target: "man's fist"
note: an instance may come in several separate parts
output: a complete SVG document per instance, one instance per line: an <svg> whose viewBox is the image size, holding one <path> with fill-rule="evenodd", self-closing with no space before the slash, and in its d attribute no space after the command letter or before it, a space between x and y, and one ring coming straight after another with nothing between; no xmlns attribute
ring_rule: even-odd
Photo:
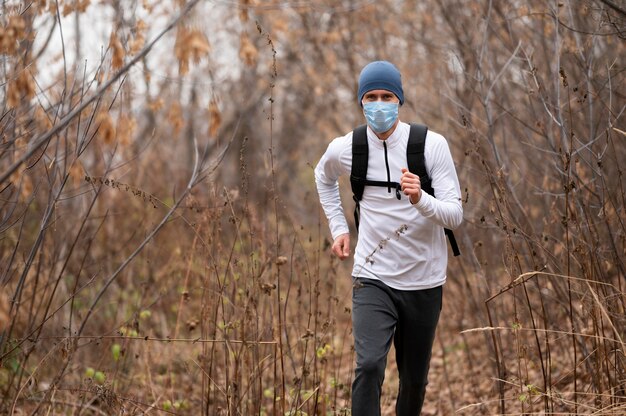
<svg viewBox="0 0 626 416"><path fill-rule="evenodd" d="M338 236L334 241L331 248L332 252L339 257L339 259L343 261L349 256L350 252L350 237L348 233Z"/></svg>
<svg viewBox="0 0 626 416"><path fill-rule="evenodd" d="M419 176L412 173L406 168L401 168L402 174L400 182L402 192L409 197L411 204L415 204L419 202L422 193L421 189L421 185Z"/></svg>

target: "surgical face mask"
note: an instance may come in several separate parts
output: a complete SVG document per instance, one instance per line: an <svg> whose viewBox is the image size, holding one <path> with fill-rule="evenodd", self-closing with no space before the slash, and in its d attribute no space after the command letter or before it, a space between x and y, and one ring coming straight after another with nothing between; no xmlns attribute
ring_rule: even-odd
<svg viewBox="0 0 626 416"><path fill-rule="evenodd" d="M378 133L382 133L390 130L398 118L398 111L399 107L398 103L384 102L376 101L378 102L370 102L363 104L363 110L367 123L374 132Z"/></svg>

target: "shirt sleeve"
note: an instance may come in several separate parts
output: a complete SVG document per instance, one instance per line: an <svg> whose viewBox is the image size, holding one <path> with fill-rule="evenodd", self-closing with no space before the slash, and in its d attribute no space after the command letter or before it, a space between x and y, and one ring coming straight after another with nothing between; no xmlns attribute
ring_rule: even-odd
<svg viewBox="0 0 626 416"><path fill-rule="evenodd" d="M346 169L341 160L347 137L342 137L332 141L318 163L315 169L315 180L320 202L323 209L328 220L330 231L333 239L337 238L339 235L349 233L349 228L342 208L339 190L338 181L339 176L346 173Z"/></svg>
<svg viewBox="0 0 626 416"><path fill-rule="evenodd" d="M446 228L455 229L462 223L463 215L460 187L451 153L444 137L438 134L429 132L426 143L425 156L425 163L431 179L434 192L434 196L424 192L415 207L425 217Z"/></svg>

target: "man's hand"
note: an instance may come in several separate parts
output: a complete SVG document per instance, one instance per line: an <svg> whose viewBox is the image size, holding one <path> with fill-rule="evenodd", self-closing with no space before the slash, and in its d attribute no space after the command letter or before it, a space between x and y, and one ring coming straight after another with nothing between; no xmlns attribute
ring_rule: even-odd
<svg viewBox="0 0 626 416"><path fill-rule="evenodd" d="M350 237L349 232L338 236L334 241L331 248L332 252L339 257L339 259L343 261L349 256L350 252Z"/></svg>
<svg viewBox="0 0 626 416"><path fill-rule="evenodd" d="M403 193L409 197L411 204L415 204L419 202L422 193L420 180L419 176L412 173L406 168L401 168L402 174L400 183Z"/></svg>

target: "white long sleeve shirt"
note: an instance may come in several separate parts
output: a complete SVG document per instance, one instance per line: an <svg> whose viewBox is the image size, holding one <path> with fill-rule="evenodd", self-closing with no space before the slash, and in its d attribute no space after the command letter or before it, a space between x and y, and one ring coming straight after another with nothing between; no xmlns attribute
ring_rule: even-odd
<svg viewBox="0 0 626 416"><path fill-rule="evenodd" d="M418 290L436 287L445 283L447 263L447 241L443 228L454 229L461 224L463 216L459 183L451 154L444 136L428 130L424 150L425 164L437 199L423 191L419 202L413 206L405 194L398 201L394 188L390 193L386 187L366 186L360 204L360 221L357 244L354 257L353 276L380 280L392 288L403 290ZM339 195L338 178L344 174L350 175L352 159L352 131L346 135L332 140L315 169L315 179L321 204L327 217L333 239L349 231ZM410 128L408 124L399 122L392 135L385 140L387 149L390 181L400 182L401 168L407 168L406 151ZM369 152L367 179L375 181L387 181L387 173L383 143L368 126L367 133Z"/></svg>

